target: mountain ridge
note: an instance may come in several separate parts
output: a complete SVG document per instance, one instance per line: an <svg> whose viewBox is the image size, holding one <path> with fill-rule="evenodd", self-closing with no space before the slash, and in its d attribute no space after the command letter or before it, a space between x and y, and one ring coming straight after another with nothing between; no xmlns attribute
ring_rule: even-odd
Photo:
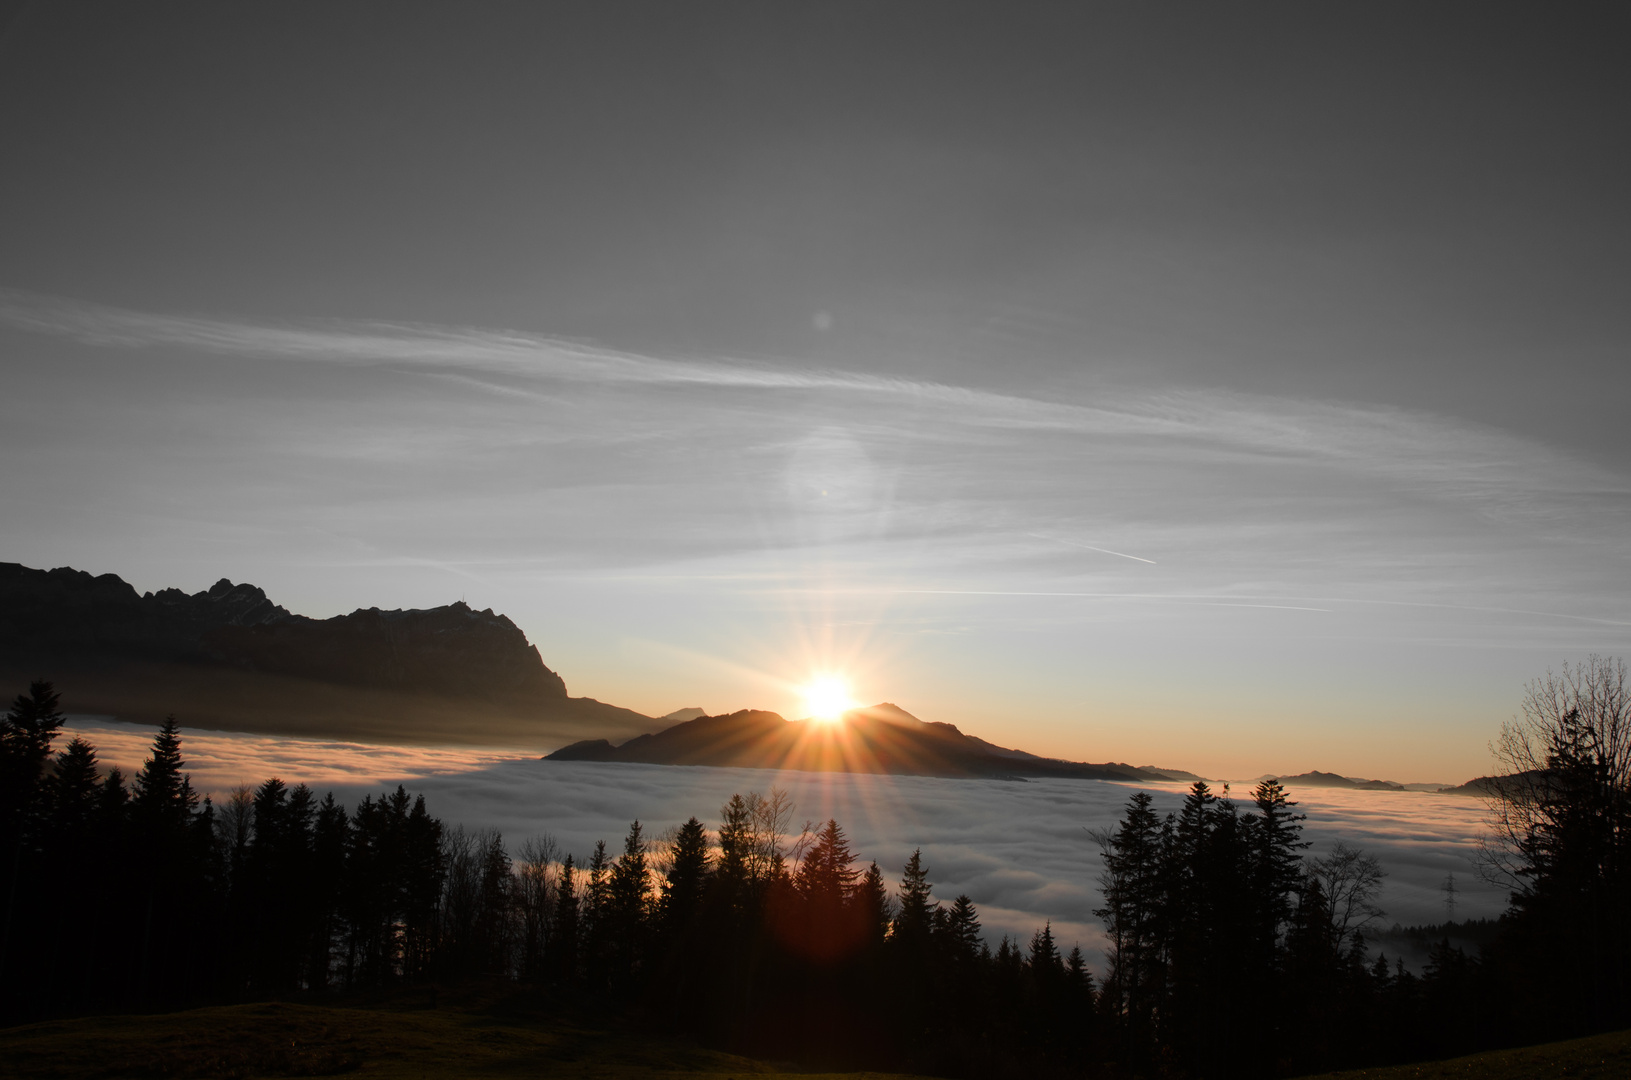
<svg viewBox="0 0 1631 1080"><path fill-rule="evenodd" d="M291 734L361 735L441 742L493 739L535 744L581 733L581 725L598 724L628 730L652 723L645 715L585 698L570 698L563 678L545 665L537 649L508 617L458 602L430 609L363 609L321 620L293 614L251 584L223 580L192 595L174 587L143 594L113 573L94 575L68 567L42 570L0 562L0 676L15 681L47 675L57 682L72 710L143 720L176 711L188 725Z"/></svg>
<svg viewBox="0 0 1631 1080"><path fill-rule="evenodd" d="M727 767L763 767L809 771L1019 779L1051 777L1132 781L1165 781L1173 778L1156 770L1117 763L1096 764L1047 758L999 746L962 732L954 724L924 721L888 702L848 711L836 722L807 719L790 721L775 712L751 709L683 721L657 732L641 735L615 746L606 738L583 740L550 753L543 760L616 762Z"/></svg>

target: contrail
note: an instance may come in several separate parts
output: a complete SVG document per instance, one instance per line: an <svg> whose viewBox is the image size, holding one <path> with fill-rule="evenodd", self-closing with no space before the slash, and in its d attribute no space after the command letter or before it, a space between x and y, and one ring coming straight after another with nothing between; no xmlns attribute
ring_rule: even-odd
<svg viewBox="0 0 1631 1080"><path fill-rule="evenodd" d="M1029 536L1098 552L1153 565L1155 565L1156 561L1079 542L1029 532Z"/></svg>
<svg viewBox="0 0 1631 1080"><path fill-rule="evenodd" d="M1208 597L1149 594L1028 590L921 589L896 590L906 595L993 596L1012 596L1111 599L1131 599L1212 607L1232 607L1329 613L1331 609L1287 604L1255 603Z"/></svg>

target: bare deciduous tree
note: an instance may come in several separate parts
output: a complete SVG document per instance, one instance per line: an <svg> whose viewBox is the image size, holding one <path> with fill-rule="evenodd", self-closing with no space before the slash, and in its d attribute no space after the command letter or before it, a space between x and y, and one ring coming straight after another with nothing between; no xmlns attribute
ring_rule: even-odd
<svg viewBox="0 0 1631 1080"><path fill-rule="evenodd" d="M1631 694L1624 662L1594 655L1578 666L1564 665L1561 675L1551 673L1527 685L1520 716L1505 724L1491 748L1501 768L1487 789L1493 836L1482 845L1481 869L1486 878L1520 892L1530 889L1568 833L1587 818L1612 822L1631 799Z"/></svg>
<svg viewBox="0 0 1631 1080"><path fill-rule="evenodd" d="M759 881L767 881L785 875L789 857L796 860L812 840L813 834L808 822L795 840L790 837L794 804L789 794L781 788L772 788L768 798L752 791L745 798L749 815L748 856L750 877Z"/></svg>
<svg viewBox="0 0 1631 1080"><path fill-rule="evenodd" d="M545 834L525 840L520 849L520 858L515 868L515 899L519 914L519 970L524 975L535 976L544 971L544 960L556 902L557 865L561 856L558 843L551 835Z"/></svg>
<svg viewBox="0 0 1631 1080"><path fill-rule="evenodd" d="M1327 857L1311 859L1309 871L1311 876L1318 879L1329 904L1334 948L1340 953L1367 925L1386 914L1375 902L1385 872L1375 857L1339 840Z"/></svg>
<svg viewBox="0 0 1631 1080"><path fill-rule="evenodd" d="M240 861L250 842L253 832L253 791L246 785L240 785L228 794L215 811L214 826L218 843L235 863Z"/></svg>

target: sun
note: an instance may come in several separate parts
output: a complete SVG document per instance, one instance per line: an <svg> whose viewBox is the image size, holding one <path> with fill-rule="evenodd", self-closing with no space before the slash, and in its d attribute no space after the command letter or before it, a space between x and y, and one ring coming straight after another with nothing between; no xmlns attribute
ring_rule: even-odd
<svg viewBox="0 0 1631 1080"><path fill-rule="evenodd" d="M826 675L815 678L802 689L806 707L812 717L829 722L838 720L842 714L854 706L849 694L849 684L839 676Z"/></svg>

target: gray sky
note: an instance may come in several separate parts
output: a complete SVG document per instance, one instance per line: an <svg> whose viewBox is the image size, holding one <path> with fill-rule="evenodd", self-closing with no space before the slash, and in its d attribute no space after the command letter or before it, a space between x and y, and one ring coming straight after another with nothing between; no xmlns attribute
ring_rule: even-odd
<svg viewBox="0 0 1631 1080"><path fill-rule="evenodd" d="M1631 403L1627 16L1600 7L1197 5L445 6L36 5L10 17L0 41L0 356L8 405L0 436L0 559L117 572L142 588L250 579L305 614L468 600L515 616L573 690L647 711L799 706L793 688L816 668L843 668L858 694L1040 752L1247 772L1325 768L1411 780L1465 780L1527 679L1564 660L1631 648Z"/></svg>

